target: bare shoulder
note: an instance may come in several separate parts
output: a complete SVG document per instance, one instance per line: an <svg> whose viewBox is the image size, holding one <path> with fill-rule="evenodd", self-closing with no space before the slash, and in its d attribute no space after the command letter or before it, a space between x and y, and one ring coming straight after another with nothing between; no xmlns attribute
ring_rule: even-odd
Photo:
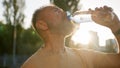
<svg viewBox="0 0 120 68"><path fill-rule="evenodd" d="M34 65L35 62L34 61L35 58L33 54L32 56L27 59L23 64L21 67L22 68L35 68Z"/></svg>
<svg viewBox="0 0 120 68"><path fill-rule="evenodd" d="M22 68L39 68L43 66L43 62L46 57L44 56L44 52L40 49L36 51L32 56L27 59L21 67Z"/></svg>
<svg viewBox="0 0 120 68"><path fill-rule="evenodd" d="M83 59L88 59L88 57L89 55L89 58L93 58L93 56L102 54L99 52L87 49L79 48L81 49L75 48L68 48L69 51L75 54L81 58L83 57Z"/></svg>
<svg viewBox="0 0 120 68"><path fill-rule="evenodd" d="M25 61L21 67L22 68L38 68L36 66L38 65L38 61L41 60L39 54L39 50L36 52L30 57ZM40 62L39 63L40 65Z"/></svg>
<svg viewBox="0 0 120 68"><path fill-rule="evenodd" d="M84 49L73 49L81 55L79 56L83 56L81 58L85 60L86 63L91 65L95 67L96 68L98 68L99 65L99 68L120 68L120 54L108 53L101 52L92 50Z"/></svg>
<svg viewBox="0 0 120 68"><path fill-rule="evenodd" d="M72 50L80 54L85 55L83 54L87 55L86 54L99 53L99 52L93 50L81 48L80 49L74 48L72 48Z"/></svg>
<svg viewBox="0 0 120 68"><path fill-rule="evenodd" d="M100 57L100 58L104 58L108 56L109 55L109 56L113 54L109 54L106 53L93 50L89 49L84 49L80 48L82 49L73 49L81 58L93 61L94 60ZM89 58L88 59L88 57L89 57Z"/></svg>

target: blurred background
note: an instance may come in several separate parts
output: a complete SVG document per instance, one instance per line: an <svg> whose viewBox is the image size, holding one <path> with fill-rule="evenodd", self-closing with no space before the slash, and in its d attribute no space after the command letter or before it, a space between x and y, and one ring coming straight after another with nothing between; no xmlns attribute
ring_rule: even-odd
<svg viewBox="0 0 120 68"><path fill-rule="evenodd" d="M32 29L31 24L31 20L33 12L38 8L45 5L52 3L63 9L63 10L67 12L68 10L71 14L72 13L78 10L83 11L85 11L89 9L89 8L93 9L96 7L98 7L106 5L113 8L114 12L120 17L120 10L118 2L120 0L0 0L0 40L0 68L20 68L20 67L26 59L30 56L37 50L41 47L42 47L43 42L39 37L36 32ZM114 36L109 28L93 23L90 22L86 23L80 24L80 29L79 29L71 36L66 39L66 46L73 48L79 48L77 49L84 48L107 53L116 53L118 49L117 42ZM89 43L89 47L88 45Z"/></svg>

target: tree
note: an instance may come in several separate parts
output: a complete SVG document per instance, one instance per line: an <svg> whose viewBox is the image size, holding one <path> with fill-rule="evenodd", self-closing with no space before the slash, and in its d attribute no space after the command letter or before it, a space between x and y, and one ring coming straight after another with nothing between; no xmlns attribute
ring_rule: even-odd
<svg viewBox="0 0 120 68"><path fill-rule="evenodd" d="M6 25L1 22L0 23L0 45L1 43L0 48L1 46L0 51L0 55L2 55L8 53L6 54L11 54L12 52L12 42L11 37L12 39L12 33L11 26L7 24ZM11 30L8 30L9 29Z"/></svg>
<svg viewBox="0 0 120 68"><path fill-rule="evenodd" d="M19 39L21 40L17 43L19 44L17 47L19 55L31 55L40 48L43 43L41 39L40 39L38 34L31 28L28 28L30 29L24 30L22 32L22 34L21 34Z"/></svg>
<svg viewBox="0 0 120 68"><path fill-rule="evenodd" d="M14 49L17 50L15 49L16 45L17 34L21 34L20 33L22 29L23 28L19 25L22 24L24 20L24 16L23 11L25 5L25 1L23 0L4 0L3 3L4 9L5 7L4 16L6 20L6 23L11 26L11 29L8 29L13 31L13 33L11 40L12 38L13 40L13 49Z"/></svg>
<svg viewBox="0 0 120 68"><path fill-rule="evenodd" d="M41 38L40 40L37 34L36 35L36 31L35 33L32 28L26 29L26 30L21 27L22 22L23 24L24 17L24 13L23 15L22 11L24 7L24 0L18 1L20 0L6 0L4 1L3 2L5 9L4 15L6 19L7 24L6 25L2 24L1 23L1 27L5 27L4 28L3 32L2 35L4 35L3 33L4 33L8 32L7 33L6 37L5 35L6 39L9 35L11 38L9 40L7 39L4 41L2 42L8 41L13 42L11 39L13 39L14 34L17 34L16 42L17 42L16 44L17 46L15 50L18 51L15 53L22 55L24 54L29 55L38 49L38 47L40 47L42 42ZM19 7L17 9L14 7L14 10L17 12L13 12L13 8L10 8L14 6ZM8 44L6 43L7 45L8 47L11 46L10 48L12 48L12 44ZM23 48L20 50L20 49L22 46ZM8 54L11 54L11 51L9 51L10 53ZM15 32L15 33L12 32L16 31ZM5 44L5 43L3 44L4 46ZM27 48L28 51L26 51ZM29 40L32 39L34 40ZM8 27L9 25L9 29ZM3 36L1 37L3 38ZM33 45L33 49L32 47ZM11 2L13 3L10 3ZM18 3L20 4L17 4ZM17 30L14 30L15 29ZM39 46L36 46L37 45ZM26 46L26 49L25 48Z"/></svg>
<svg viewBox="0 0 120 68"><path fill-rule="evenodd" d="M6 21L8 24L11 24L15 26L16 25L23 23L24 19L24 15L23 12L25 4L25 1L23 0L3 0L3 5L5 9L4 14Z"/></svg>
<svg viewBox="0 0 120 68"><path fill-rule="evenodd" d="M25 1L23 0L3 0L3 5L5 9L4 15L7 23L12 25L11 28L12 26L13 33L12 37L13 41L13 65L17 65L15 64L16 62L15 61L16 47L17 31L17 25L18 27L19 25L18 29L19 28L21 27L19 26L22 22L23 24L24 19L23 8L24 10ZM23 28L19 29L22 30L22 29Z"/></svg>
<svg viewBox="0 0 120 68"><path fill-rule="evenodd" d="M56 5L61 8L65 11L68 11L72 13L77 10L78 4L80 0L49 0L52 2Z"/></svg>

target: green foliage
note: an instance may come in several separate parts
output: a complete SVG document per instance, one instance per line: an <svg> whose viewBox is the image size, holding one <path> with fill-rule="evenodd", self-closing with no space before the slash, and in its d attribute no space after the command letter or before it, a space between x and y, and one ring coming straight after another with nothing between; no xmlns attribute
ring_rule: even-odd
<svg viewBox="0 0 120 68"><path fill-rule="evenodd" d="M20 54L26 54L24 55L28 54L32 54L39 48L40 48L43 43L41 39L39 37L34 31L31 27L30 29L24 30L22 32L20 36L19 36L17 48L17 53Z"/></svg>
<svg viewBox="0 0 120 68"><path fill-rule="evenodd" d="M77 10L77 7L80 0L53 0L55 5L56 5L61 8L65 11L70 11L71 13Z"/></svg>
<svg viewBox="0 0 120 68"><path fill-rule="evenodd" d="M23 12L25 4L25 1L23 0L3 0L3 4L5 11L4 9L5 13L4 11L4 16L6 20L6 22L12 24L13 25L17 25L21 23L23 23L24 19L25 16L24 16Z"/></svg>
<svg viewBox="0 0 120 68"><path fill-rule="evenodd" d="M8 33L10 38L11 39L8 39L12 41L9 43L13 43L8 45L13 47L9 47L11 48L7 50L10 50L10 54L12 51L15 55L16 51L16 47L17 43L16 45L17 41L16 38L17 40L17 32L21 33L19 32L23 29L20 27L19 31L18 31L17 27L18 29L21 22L22 23L24 19L23 9L25 4L24 1L25 0L19 0L21 1L17 0L3 0L3 4L5 11L4 9L5 13L4 11L4 16L6 20L7 25L11 27L10 28L6 30L12 30Z"/></svg>
<svg viewBox="0 0 120 68"><path fill-rule="evenodd" d="M16 54L20 54L24 55L22 54L28 55L29 53L29 55L34 53L42 44L42 42L40 38L38 36L33 30L32 28L26 30L21 27L21 23L22 24L24 20L24 16L23 12L25 4L25 0L3 0L3 5L5 10L4 11L4 16L6 20L6 23L8 24L2 24L2 22L0 22L0 45L1 43L0 47L1 45L0 51L0 55L7 54L13 54L13 50L14 50ZM15 41L15 45L14 44ZM15 48L13 47L15 46Z"/></svg>
<svg viewBox="0 0 120 68"><path fill-rule="evenodd" d="M16 46L17 46L16 50L17 52L15 53L22 55L30 55L34 53L38 48L40 48L43 43L41 39L39 37L34 31L32 28L26 30L22 28L22 29L21 31L21 26L17 26L18 31L17 32L17 42ZM13 29L14 27L12 25L8 24L4 24L0 23L0 55L7 54L12 54L13 48L13 43L12 45L13 41L13 39L12 41L13 37Z"/></svg>
<svg viewBox="0 0 120 68"><path fill-rule="evenodd" d="M5 25L1 23L0 24L0 54L8 53L8 54L12 53L12 37L13 39L12 35L12 31L13 27L12 26L7 24Z"/></svg>

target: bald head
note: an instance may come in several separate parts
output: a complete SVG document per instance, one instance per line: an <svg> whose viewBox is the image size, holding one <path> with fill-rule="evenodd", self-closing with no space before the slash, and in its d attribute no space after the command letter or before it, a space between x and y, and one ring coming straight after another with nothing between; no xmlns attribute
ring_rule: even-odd
<svg viewBox="0 0 120 68"><path fill-rule="evenodd" d="M61 18L63 18L61 15L63 15L62 11L63 13L64 11L58 7L54 5L46 5L48 6L44 6L38 9L34 12L32 20L32 25L33 23L34 28L36 28L35 24L39 21L41 20L47 23L47 24L51 24L53 22L57 22L60 20L58 20L60 17L61 16ZM61 20L63 19L61 19L59 19Z"/></svg>
<svg viewBox="0 0 120 68"><path fill-rule="evenodd" d="M35 25L38 20L44 20L44 12L46 8L51 7L54 5L50 5L48 6L43 6L36 10L33 15L32 22L33 27L36 28L36 26Z"/></svg>
<svg viewBox="0 0 120 68"><path fill-rule="evenodd" d="M32 23L34 28L36 29L39 34L41 33L45 33L41 35L47 35L46 31L47 32L48 32L52 34L59 34L57 35L62 34L60 35L64 34L65 35L70 33L72 29L71 27L73 27L72 23L69 23L70 21L67 17L66 13L60 8L56 6L52 5L48 5L50 6L46 6L39 9L35 11L35 13L33 15Z"/></svg>

